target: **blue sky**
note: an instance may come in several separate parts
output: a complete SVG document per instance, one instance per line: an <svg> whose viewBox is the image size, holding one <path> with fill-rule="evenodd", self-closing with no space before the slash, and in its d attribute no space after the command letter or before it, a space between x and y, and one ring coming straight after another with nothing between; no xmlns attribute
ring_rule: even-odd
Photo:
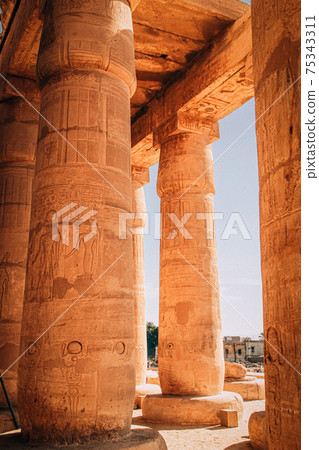
<svg viewBox="0 0 319 450"><path fill-rule="evenodd" d="M215 167L215 212L224 212L224 220L216 220L217 246L223 334L257 337L262 330L262 295L260 263L259 218L259 193L256 136L254 126L242 137L218 160L221 155L255 120L254 98L240 108L219 122L220 139L212 145ZM150 182L145 188L146 203L147 209L150 214L150 234L144 236L145 256L146 300L146 319L158 324L159 292L159 241L154 239L154 213L160 212L160 200L156 192L156 187L158 164L150 168ZM253 239L245 240L240 233L233 235L227 240L222 240L221 236L231 212L236 212L240 214ZM239 311L241 315L232 308L232 306Z"/></svg>

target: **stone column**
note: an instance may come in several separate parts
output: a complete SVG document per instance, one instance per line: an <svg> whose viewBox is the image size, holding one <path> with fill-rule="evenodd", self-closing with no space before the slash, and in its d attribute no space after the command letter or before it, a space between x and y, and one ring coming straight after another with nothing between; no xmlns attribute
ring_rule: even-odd
<svg viewBox="0 0 319 450"><path fill-rule="evenodd" d="M161 198L162 226L160 268L159 366L160 382L163 394L173 394L175 398L170 395L154 398L144 399L143 414L150 419L159 421L166 420L185 423L219 423L218 412L221 404L232 403L235 407L242 406L238 395L230 393L223 393L224 371L224 364L219 294L213 197L215 193L212 150L209 144L218 138L218 124L208 120L201 120L185 114L178 114L165 123L158 131L157 138L161 146L158 182L158 193ZM180 403L178 396L195 397L192 401ZM202 397L206 398L197 405L196 397ZM163 408L165 404L172 404L172 408ZM186 225L182 230L181 222Z"/></svg>
<svg viewBox="0 0 319 450"><path fill-rule="evenodd" d="M300 209L300 81L295 82L301 74L300 63L300 2L296 0L271 1L255 0L252 5L253 62L255 83L256 118L260 118L256 124L259 163L261 254L263 289L264 335L266 339L264 355L265 364L266 414L267 445L269 449L287 448L292 449L300 448L301 378L299 373L301 369L301 336L300 236L301 220Z"/></svg>
<svg viewBox="0 0 319 450"><path fill-rule="evenodd" d="M131 213L130 103L136 84L131 10L127 1L81 1L47 0L44 11L44 21L37 66L39 83L41 87L41 113L50 122L40 119L31 215L30 233L21 343L21 351L25 352L19 366L19 412L22 431L34 441L71 443L94 437L105 438L126 436L130 430L135 390L134 325L133 291L132 240L130 236L125 240L119 240L119 213Z"/></svg>
<svg viewBox="0 0 319 450"><path fill-rule="evenodd" d="M145 303L145 276L144 253L144 238L142 232L147 224L146 208L144 190L143 186L149 182L149 169L133 166L132 169L132 210L135 216L132 222L133 256L133 286L134 308L135 344L136 388L135 405L141 407L141 400L146 394L157 393L161 392L160 387L153 384L146 384L147 362L147 345L146 326Z"/></svg>
<svg viewBox="0 0 319 450"><path fill-rule="evenodd" d="M142 233L147 224L146 208L145 203L145 198L143 186L149 182L149 174L147 169L132 167L132 211L134 214L134 219L132 222L133 256L133 286L134 308L135 341L136 363L136 386L146 384L147 358L146 324L145 307L145 277L144 254L144 238Z"/></svg>
<svg viewBox="0 0 319 450"><path fill-rule="evenodd" d="M28 243L30 216L32 185L34 170L34 162L38 128L38 115L21 97L7 96L0 103L0 242L0 373L4 373L17 359L19 355L20 337ZM17 406L17 374L18 364L16 364L2 376L12 405ZM34 82L33 92L28 92L28 98L35 107L39 108L39 92ZM7 404L2 389L0 387L0 406L5 408Z"/></svg>

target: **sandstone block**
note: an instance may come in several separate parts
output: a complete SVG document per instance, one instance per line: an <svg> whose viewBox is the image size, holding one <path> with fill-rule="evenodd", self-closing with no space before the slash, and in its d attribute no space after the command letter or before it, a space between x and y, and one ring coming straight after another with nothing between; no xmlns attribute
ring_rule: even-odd
<svg viewBox="0 0 319 450"><path fill-rule="evenodd" d="M154 371L148 369L146 377L146 381L148 384L152 384L159 385L160 387L160 382L158 373Z"/></svg>
<svg viewBox="0 0 319 450"><path fill-rule="evenodd" d="M228 391L235 392L241 395L244 401L253 400L260 400L265 399L265 389L264 380L260 379L253 379L255 380L243 381L225 381L224 386L224 391Z"/></svg>
<svg viewBox="0 0 319 450"><path fill-rule="evenodd" d="M161 394L161 390L160 386L153 384L142 384L144 385L140 385L136 386L136 393L135 397L134 406L136 408L141 408L142 406L142 399L147 395L157 394Z"/></svg>
<svg viewBox="0 0 319 450"><path fill-rule="evenodd" d="M265 376L264 373L260 372L247 372L247 374L245 375L250 376L257 378L264 379Z"/></svg>
<svg viewBox="0 0 319 450"><path fill-rule="evenodd" d="M237 410L227 409L221 409L220 412L221 425L229 428L234 427L238 427L238 412Z"/></svg>
<svg viewBox="0 0 319 450"><path fill-rule="evenodd" d="M247 369L243 366L241 364L235 363L225 362L225 378L241 378L245 377L247 373Z"/></svg>

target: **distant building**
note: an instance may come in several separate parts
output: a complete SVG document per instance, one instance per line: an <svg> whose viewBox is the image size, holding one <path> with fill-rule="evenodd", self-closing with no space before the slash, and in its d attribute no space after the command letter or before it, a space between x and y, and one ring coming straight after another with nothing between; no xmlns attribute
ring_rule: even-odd
<svg viewBox="0 0 319 450"><path fill-rule="evenodd" d="M224 355L225 361L230 362L250 362L252 363L263 362L263 339L256 340L252 340L249 338L241 338L238 336L225 336L223 341L224 349Z"/></svg>

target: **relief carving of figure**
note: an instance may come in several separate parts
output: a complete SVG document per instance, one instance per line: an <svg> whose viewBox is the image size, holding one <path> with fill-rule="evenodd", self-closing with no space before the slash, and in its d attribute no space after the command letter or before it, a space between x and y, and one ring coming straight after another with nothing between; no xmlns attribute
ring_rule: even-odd
<svg viewBox="0 0 319 450"><path fill-rule="evenodd" d="M35 296L40 302L52 300L53 296L53 280L54 270L57 266L58 256L58 246L52 239L52 229L51 227L53 211L49 211L45 217L44 223L39 222L35 230L32 232L29 250L29 259L28 264L30 265L31 273L31 284L30 288L32 292L32 296Z"/></svg>
<svg viewBox="0 0 319 450"><path fill-rule="evenodd" d="M86 350L85 352L81 343L77 341L73 341L68 344L63 344L62 349L62 355L65 368L63 370L67 384L68 388L68 397L69 409L71 418L75 418L78 413L78 408L80 395L78 386L79 387L82 381L82 374L77 371L77 363L80 358L86 357Z"/></svg>

